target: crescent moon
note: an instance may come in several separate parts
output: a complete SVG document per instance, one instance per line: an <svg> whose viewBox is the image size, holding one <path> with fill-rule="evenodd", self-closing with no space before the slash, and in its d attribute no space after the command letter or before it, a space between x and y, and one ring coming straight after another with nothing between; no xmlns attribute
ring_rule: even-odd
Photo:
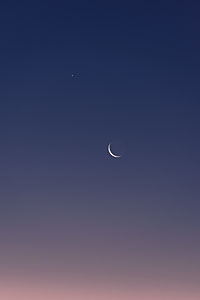
<svg viewBox="0 0 200 300"><path fill-rule="evenodd" d="M115 158L120 158L121 156L120 155L116 155L112 153L111 148L111 144L109 144L108 147L108 151L111 156Z"/></svg>

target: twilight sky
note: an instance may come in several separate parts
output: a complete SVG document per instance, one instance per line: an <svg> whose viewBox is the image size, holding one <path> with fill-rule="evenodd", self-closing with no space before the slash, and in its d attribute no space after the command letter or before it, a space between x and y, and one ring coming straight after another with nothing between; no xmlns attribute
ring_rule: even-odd
<svg viewBox="0 0 200 300"><path fill-rule="evenodd" d="M200 189L199 185L200 171L200 91L199 87L200 73L200 23L199 19L200 5L197 1L143 1L133 4L77 1L15 1L9 0L0 4L0 189L0 298L6 300L46 300L124 300L200 300ZM108 155L107 146L111 142L115 154L123 154L119 160Z"/></svg>

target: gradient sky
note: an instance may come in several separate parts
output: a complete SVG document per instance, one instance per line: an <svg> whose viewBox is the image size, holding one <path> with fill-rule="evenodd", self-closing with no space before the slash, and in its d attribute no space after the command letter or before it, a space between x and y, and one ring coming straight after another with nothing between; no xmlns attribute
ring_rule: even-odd
<svg viewBox="0 0 200 300"><path fill-rule="evenodd" d="M133 4L77 1L10 1L0 4L0 197L0 298L6 300L44 299L55 300L123 300L196 300L200 299L200 190L199 186L200 170L200 91L199 87L200 73L200 23L199 19L200 5L197 1L143 1ZM107 153L107 146L111 142L114 151L123 155L120 159L114 159Z"/></svg>

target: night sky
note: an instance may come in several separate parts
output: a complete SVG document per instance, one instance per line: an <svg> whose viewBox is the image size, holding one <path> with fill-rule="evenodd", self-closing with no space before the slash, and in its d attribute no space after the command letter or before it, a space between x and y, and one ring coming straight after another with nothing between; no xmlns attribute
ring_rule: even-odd
<svg viewBox="0 0 200 300"><path fill-rule="evenodd" d="M10 1L0 3L0 217L0 298L4 300L123 300L196 300L200 299L200 126L200 23L199 19L200 5L197 1L153 1L112 2L80 1ZM116 159L110 156L107 150L109 142L114 153L122 156Z"/></svg>

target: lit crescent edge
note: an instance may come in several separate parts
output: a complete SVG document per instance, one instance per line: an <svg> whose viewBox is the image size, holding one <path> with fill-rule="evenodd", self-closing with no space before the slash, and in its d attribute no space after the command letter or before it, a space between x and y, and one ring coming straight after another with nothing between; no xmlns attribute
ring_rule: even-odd
<svg viewBox="0 0 200 300"><path fill-rule="evenodd" d="M113 154L110 147L111 147L111 144L109 144L108 147L108 151L111 156L115 158L120 158L122 156L115 155Z"/></svg>

